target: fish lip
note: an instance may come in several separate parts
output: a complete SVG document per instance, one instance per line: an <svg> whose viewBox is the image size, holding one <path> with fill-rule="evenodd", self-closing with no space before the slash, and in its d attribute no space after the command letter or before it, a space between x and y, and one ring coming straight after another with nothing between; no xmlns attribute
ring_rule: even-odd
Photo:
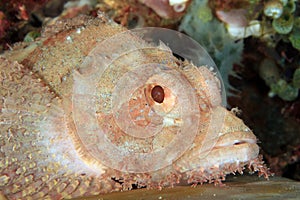
<svg viewBox="0 0 300 200"><path fill-rule="evenodd" d="M245 139L247 138L239 140L233 140L235 141L231 144L234 145L249 144L256 144L257 143L256 139L251 139L253 138Z"/></svg>
<svg viewBox="0 0 300 200"><path fill-rule="evenodd" d="M253 133L251 132L232 132L220 137L215 146L215 148L227 147L232 146L238 146L246 144L257 144L257 139Z"/></svg>
<svg viewBox="0 0 300 200"><path fill-rule="evenodd" d="M257 143L256 140L252 139L241 139L239 140L235 140L231 142L221 143L223 144L218 144L214 147L217 148L226 147L233 146L237 146L247 144L255 144Z"/></svg>

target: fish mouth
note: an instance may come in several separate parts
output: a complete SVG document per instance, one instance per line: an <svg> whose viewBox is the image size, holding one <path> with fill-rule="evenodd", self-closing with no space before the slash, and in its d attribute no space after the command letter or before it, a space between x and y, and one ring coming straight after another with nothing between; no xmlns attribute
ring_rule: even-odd
<svg viewBox="0 0 300 200"><path fill-rule="evenodd" d="M240 146L252 144L256 144L257 143L257 139L254 134L250 131L244 132L236 131L238 132L231 132L220 136L214 147L215 148L221 148L233 146Z"/></svg>
<svg viewBox="0 0 300 200"><path fill-rule="evenodd" d="M210 150L206 156L206 160L208 164L203 167L208 168L215 165L222 166L226 164L233 164L247 162L257 157L259 153L259 148L257 144L257 140L255 136L251 131L247 132L240 132L229 132L220 136L214 147Z"/></svg>
<svg viewBox="0 0 300 200"><path fill-rule="evenodd" d="M241 145L244 144L256 144L256 140L252 139L239 139L241 140L237 140L231 141L233 142L226 145L225 146Z"/></svg>

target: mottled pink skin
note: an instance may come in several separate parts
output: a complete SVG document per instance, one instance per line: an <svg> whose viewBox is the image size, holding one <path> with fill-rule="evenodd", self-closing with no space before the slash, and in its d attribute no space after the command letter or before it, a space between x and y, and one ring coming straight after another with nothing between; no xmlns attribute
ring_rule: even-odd
<svg viewBox="0 0 300 200"><path fill-rule="evenodd" d="M164 18L169 19L174 19L179 18L183 15L191 1L190 0L184 3L185 9L181 12L177 12L173 9L175 8L169 4L169 0L138 0L154 10L158 15Z"/></svg>
<svg viewBox="0 0 300 200"><path fill-rule="evenodd" d="M244 9L233 9L229 11L217 10L216 13L217 17L222 21L232 27L244 27L248 26L249 21L247 17L248 13L248 11Z"/></svg>
<svg viewBox="0 0 300 200"><path fill-rule="evenodd" d="M255 136L247 126L231 112L220 106L221 99L218 93L218 85L207 68L201 68L200 73L194 66L181 71L184 77L194 77L195 74L200 75L195 79L190 79L189 83L202 90L198 95L200 105L192 108L200 111L201 121L194 122L199 126L199 132L193 141L193 146L169 165L156 171L148 171L144 173L137 173L117 170L112 167L104 165L102 159L93 157L90 153L95 145L85 146L82 141L98 139L88 134L79 137L78 126L84 127L92 123L84 117L86 113L80 113L82 117L80 123L74 124L74 102L72 96L75 75L79 74L74 63L80 63L93 46L98 42L125 30L115 24L111 24L105 19L100 20L81 17L69 21L59 22L53 27L49 27L50 31L42 40L40 44L33 47L10 52L4 58L0 58L0 94L0 154L1 158L0 163L0 192L10 199L47 199L60 199L101 194L111 192L131 189L133 183L139 187L158 188L175 185L181 181L193 184L208 182L220 183L225 178L226 174L241 172L246 167L268 178L268 171L262 160L258 155L259 151ZM108 129L113 129L116 141L122 142L119 136L120 131L118 126L109 127L101 126ZM127 35L122 41L130 41L138 46L142 45L140 40ZM113 117L109 113L99 116L100 123L104 124ZM107 79L96 89L109 88ZM108 50L120 50L118 44L112 44ZM165 54L159 53L163 58L172 54L165 50ZM81 34L76 33L77 27L83 27ZM72 42L66 40L66 36L71 36ZM19 60L20 64L9 59ZM177 87L175 83L169 88ZM144 54L147 60L150 55ZM82 107L90 105L82 103ZM162 139L156 142L162 144Z"/></svg>

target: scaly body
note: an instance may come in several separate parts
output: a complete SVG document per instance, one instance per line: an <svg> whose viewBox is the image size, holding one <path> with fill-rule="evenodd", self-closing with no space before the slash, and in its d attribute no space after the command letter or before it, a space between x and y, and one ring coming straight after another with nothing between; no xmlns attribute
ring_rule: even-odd
<svg viewBox="0 0 300 200"><path fill-rule="evenodd" d="M84 16L69 21L60 22L44 30L44 37L26 48L20 47L0 58L0 157L0 192L9 199L47 198L54 199L70 198L130 189L134 183L139 187L145 186L156 188L175 185L181 181L188 183L219 182L228 174L237 171L241 172L247 164L251 170L268 176L267 170L260 158L255 136L246 125L231 112L222 107L218 81L206 67L196 67L190 63L178 61L164 45L153 48L134 35L126 33L120 36L118 44L104 42L124 29L106 19L91 19ZM158 100L152 96L159 91L165 95ZM100 56L99 63L85 57ZM95 48L98 44L105 53L98 54Z"/></svg>

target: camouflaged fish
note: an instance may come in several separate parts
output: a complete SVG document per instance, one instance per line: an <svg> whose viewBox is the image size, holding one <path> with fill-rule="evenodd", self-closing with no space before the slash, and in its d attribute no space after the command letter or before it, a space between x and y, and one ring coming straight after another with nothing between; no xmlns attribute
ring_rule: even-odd
<svg viewBox="0 0 300 200"><path fill-rule="evenodd" d="M222 106L222 84L214 71L204 64L199 66L187 59L178 59L167 44L161 41L155 44L148 42L141 32L128 31L104 17L92 18L81 16L71 20L59 21L45 28L42 37L30 44L23 43L16 46L13 51L6 52L0 59L0 196L10 199L64 199L101 194L116 191L129 190L133 187L161 188L175 185L179 183L194 184L209 182L220 183L227 174L243 171L246 167L268 178L268 171L260 156L256 137L246 125L232 112Z"/></svg>

